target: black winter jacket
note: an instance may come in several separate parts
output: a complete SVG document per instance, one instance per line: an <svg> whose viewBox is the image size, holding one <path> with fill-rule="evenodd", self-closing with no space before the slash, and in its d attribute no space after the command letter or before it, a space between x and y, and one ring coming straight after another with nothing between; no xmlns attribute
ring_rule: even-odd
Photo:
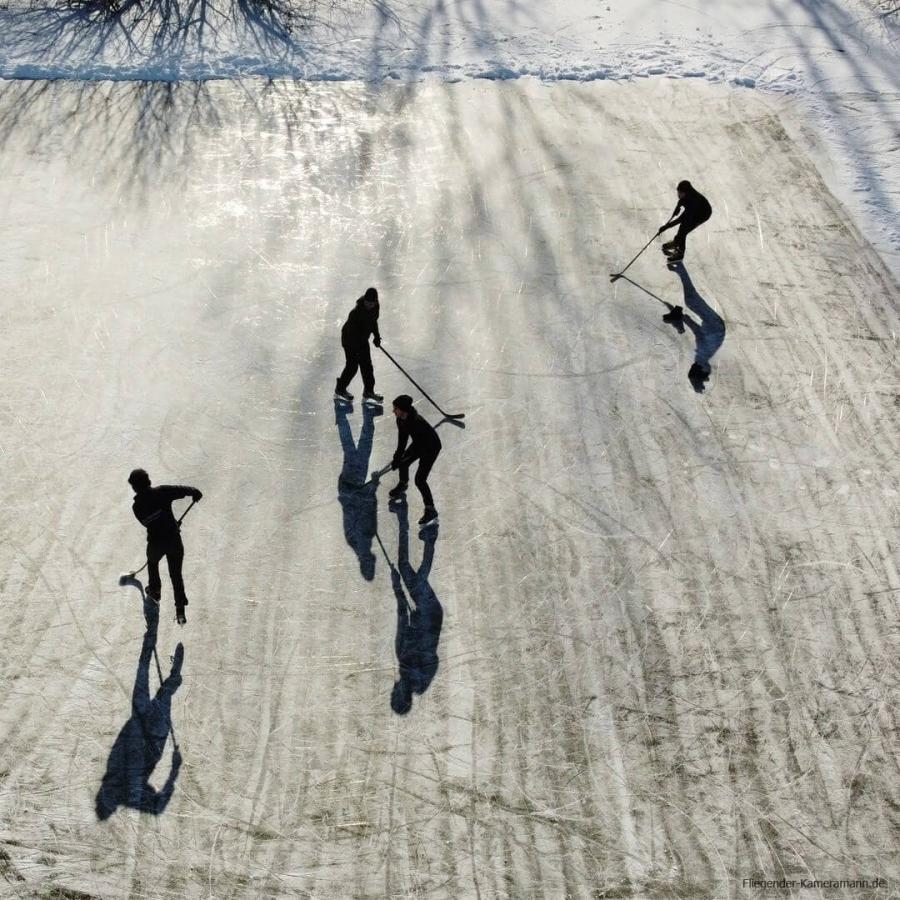
<svg viewBox="0 0 900 900"><path fill-rule="evenodd" d="M670 222L669 227L682 224L689 227L707 220L711 216L712 208L707 198L695 190L691 190L684 200L679 199L672 216L677 215L679 211L683 211L679 217Z"/></svg>
<svg viewBox="0 0 900 900"><path fill-rule="evenodd" d="M147 488L137 493L133 503L133 512L138 521L147 528L148 542L167 541L180 536L180 530L171 508L172 502L178 499L199 494L195 487L160 485Z"/></svg>
<svg viewBox="0 0 900 900"><path fill-rule="evenodd" d="M364 297L360 297L356 302L355 307L350 313L342 329L341 336L341 342L343 347L358 348L368 343L370 335L374 335L376 344L380 344L380 336L378 328L378 319L380 311L380 305L376 304L375 309L370 311L364 307Z"/></svg>
<svg viewBox="0 0 900 900"><path fill-rule="evenodd" d="M435 429L420 415L415 410L411 410L405 419L397 418L398 434L398 446L393 458L394 462L408 464L422 457L436 457L443 447ZM407 443L411 440L410 446L407 450Z"/></svg>

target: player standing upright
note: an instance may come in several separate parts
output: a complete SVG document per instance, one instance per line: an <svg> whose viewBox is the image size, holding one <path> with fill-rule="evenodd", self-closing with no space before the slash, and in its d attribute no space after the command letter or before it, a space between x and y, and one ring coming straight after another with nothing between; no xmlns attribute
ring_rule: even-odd
<svg viewBox="0 0 900 900"><path fill-rule="evenodd" d="M350 401L354 398L346 389L357 373L361 371L364 391L363 396L364 402L379 403L383 402L383 396L374 392L375 381L369 342L369 337L373 335L375 347L380 347L381 341L378 325L380 309L378 293L374 287L370 287L356 302L341 330L341 341L346 361L345 368L337 379L335 390L335 398Z"/></svg>
<svg viewBox="0 0 900 900"><path fill-rule="evenodd" d="M128 480L135 493L133 508L134 515L147 530L147 555L148 577L147 596L156 602L160 601L161 587L159 564L162 558L166 557L174 594L177 622L182 625L186 623L185 606L189 604L185 593L182 571L184 552L179 525L174 516L171 507L172 501L190 496L196 502L202 498L202 492L193 487L164 485L153 487L147 471L135 468L130 474Z"/></svg>

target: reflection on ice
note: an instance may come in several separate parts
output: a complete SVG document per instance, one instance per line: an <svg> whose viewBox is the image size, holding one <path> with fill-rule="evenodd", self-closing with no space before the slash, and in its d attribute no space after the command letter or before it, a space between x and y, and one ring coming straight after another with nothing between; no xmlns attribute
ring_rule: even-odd
<svg viewBox="0 0 900 900"><path fill-rule="evenodd" d="M342 508L344 533L347 544L353 549L359 560L360 572L367 581L373 580L375 573L375 555L371 548L377 528L377 480L362 487L354 486L365 483L373 444L375 419L382 415L382 409L364 404L362 408L363 422L358 442L354 441L348 418L353 409L352 404L335 399L335 419L344 455L342 468L338 480L338 498Z"/></svg>
<svg viewBox="0 0 900 900"><path fill-rule="evenodd" d="M399 528L398 557L396 568L384 552L390 566L392 585L397 603L397 624L395 647L399 669L399 677L394 686L391 698L391 706L395 713L403 715L411 710L414 694L421 695L428 689L437 672L439 660L437 652L443 621L443 609L429 582L439 529L436 525L422 532L424 544L423 559L418 569L413 569L409 559L409 525L407 504L402 501L391 505L397 516Z"/></svg>

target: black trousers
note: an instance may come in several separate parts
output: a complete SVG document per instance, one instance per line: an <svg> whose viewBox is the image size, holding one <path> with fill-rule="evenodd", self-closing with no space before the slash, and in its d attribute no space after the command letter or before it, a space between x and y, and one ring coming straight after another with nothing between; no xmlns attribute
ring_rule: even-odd
<svg viewBox="0 0 900 900"><path fill-rule="evenodd" d="M434 503L432 493L427 482L428 477L440 451L419 456L419 462L415 477L414 482L419 491L426 506L434 507ZM409 465L399 467L398 471L400 482L408 482L409 478Z"/></svg>
<svg viewBox="0 0 900 900"><path fill-rule="evenodd" d="M672 241L668 242L667 246L677 248L683 255L686 244L686 236L709 219L711 214L708 214L696 219L682 221L679 225L677 232Z"/></svg>
<svg viewBox="0 0 900 900"><path fill-rule="evenodd" d="M368 342L359 346L344 346L346 362L345 367L337 381L340 389L345 389L360 370L362 377L364 391L370 392L374 390L375 382L370 349Z"/></svg>
<svg viewBox="0 0 900 900"><path fill-rule="evenodd" d="M159 568L159 564L162 558L166 558L173 589L176 607L181 608L187 604L182 573L184 550L180 535L166 540L159 540L148 542L147 549L148 571L148 592L159 598L161 591L161 584Z"/></svg>

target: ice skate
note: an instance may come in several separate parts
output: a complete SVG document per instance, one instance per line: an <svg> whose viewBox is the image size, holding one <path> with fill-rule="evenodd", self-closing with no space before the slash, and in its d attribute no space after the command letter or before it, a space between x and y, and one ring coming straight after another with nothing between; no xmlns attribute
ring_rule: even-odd
<svg viewBox="0 0 900 900"><path fill-rule="evenodd" d="M662 318L665 323L673 325L675 327L679 334L683 334L685 330L683 315L683 310L681 306L673 306L668 313L664 314Z"/></svg>
<svg viewBox="0 0 900 900"><path fill-rule="evenodd" d="M679 246L674 239L662 244L661 249L663 253L668 259L670 261L683 258L684 252L684 247Z"/></svg>
<svg viewBox="0 0 900 900"><path fill-rule="evenodd" d="M398 500L404 497L408 488L408 482L401 481L387 493L391 500Z"/></svg>
<svg viewBox="0 0 900 900"><path fill-rule="evenodd" d="M711 367L707 365L698 362L694 362L689 371L689 378L694 379L708 379L711 373Z"/></svg>
<svg viewBox="0 0 900 900"><path fill-rule="evenodd" d="M698 393L704 393L706 384L711 374L711 366L696 362L691 365L688 375L689 380L694 390Z"/></svg>
<svg viewBox="0 0 900 900"><path fill-rule="evenodd" d="M339 381L336 383L334 395L335 399L351 402L353 399L353 395L348 392L346 388L342 388Z"/></svg>
<svg viewBox="0 0 900 900"><path fill-rule="evenodd" d="M384 396L369 390L363 392L363 402L372 405L381 405L383 402Z"/></svg>
<svg viewBox="0 0 900 900"><path fill-rule="evenodd" d="M426 507L422 516L418 521L419 527L424 527L437 522L438 518L437 510L433 507Z"/></svg>
<svg viewBox="0 0 900 900"><path fill-rule="evenodd" d="M176 622L181 626L185 625L187 621L185 612L184 607L176 607Z"/></svg>
<svg viewBox="0 0 900 900"><path fill-rule="evenodd" d="M153 602L157 604L160 602L160 591L147 588L145 591L146 598Z"/></svg>

